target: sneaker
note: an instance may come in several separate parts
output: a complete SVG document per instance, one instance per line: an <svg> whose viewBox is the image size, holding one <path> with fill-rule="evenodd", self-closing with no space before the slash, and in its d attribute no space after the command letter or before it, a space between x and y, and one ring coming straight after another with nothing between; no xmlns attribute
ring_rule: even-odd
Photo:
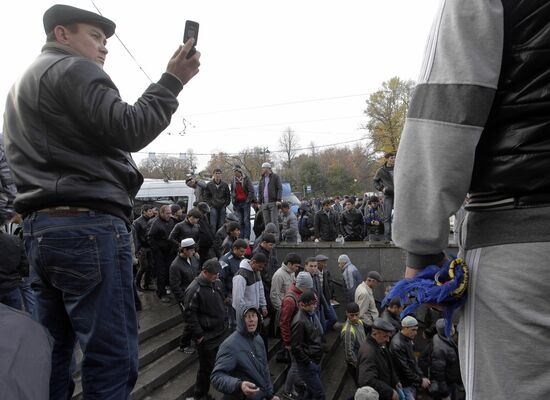
<svg viewBox="0 0 550 400"><path fill-rule="evenodd" d="M163 303L170 303L171 301L170 297L169 297L165 295L160 298L160 301Z"/></svg>

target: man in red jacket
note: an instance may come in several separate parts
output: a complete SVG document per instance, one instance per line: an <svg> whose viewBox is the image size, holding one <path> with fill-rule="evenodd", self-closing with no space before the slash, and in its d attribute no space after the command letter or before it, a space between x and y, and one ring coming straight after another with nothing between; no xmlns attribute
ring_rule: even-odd
<svg viewBox="0 0 550 400"><path fill-rule="evenodd" d="M313 281L311 276L308 272L302 271L297 275L296 280L292 285L283 299L281 306L279 324L281 335L285 347L290 353L291 345L291 325L293 318L299 310L298 304L301 295L304 291L313 289ZM300 382L298 367L295 358L291 356L291 366L288 372L284 387L283 397L290 399L297 399L298 395L295 390L296 383Z"/></svg>

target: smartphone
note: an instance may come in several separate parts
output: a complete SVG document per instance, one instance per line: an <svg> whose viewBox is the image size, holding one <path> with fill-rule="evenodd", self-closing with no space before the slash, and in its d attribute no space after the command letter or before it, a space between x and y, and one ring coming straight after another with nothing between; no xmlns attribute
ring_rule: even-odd
<svg viewBox="0 0 550 400"><path fill-rule="evenodd" d="M197 45L198 41L199 23L194 21L188 20L187 20L185 24L184 36L183 40L184 44L190 38L194 38L194 46L189 52L186 58L190 58L195 54L196 50L195 46Z"/></svg>

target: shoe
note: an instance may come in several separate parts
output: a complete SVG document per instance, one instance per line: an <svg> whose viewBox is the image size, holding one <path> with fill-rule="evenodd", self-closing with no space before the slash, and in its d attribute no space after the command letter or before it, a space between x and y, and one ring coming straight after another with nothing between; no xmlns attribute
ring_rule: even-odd
<svg viewBox="0 0 550 400"><path fill-rule="evenodd" d="M196 348L193 346L188 346L183 349L184 354L185 353L188 354L192 354L196 352Z"/></svg>
<svg viewBox="0 0 550 400"><path fill-rule="evenodd" d="M169 297L165 295L160 298L160 301L163 303L170 303L171 301L170 297Z"/></svg>

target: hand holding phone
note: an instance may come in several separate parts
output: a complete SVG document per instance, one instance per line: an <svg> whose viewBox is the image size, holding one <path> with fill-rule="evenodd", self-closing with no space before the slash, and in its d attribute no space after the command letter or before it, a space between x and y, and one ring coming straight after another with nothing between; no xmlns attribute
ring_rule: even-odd
<svg viewBox="0 0 550 400"><path fill-rule="evenodd" d="M194 40L194 45L185 58L189 59L195 54L196 50L195 46L197 45L198 41L199 23L194 21L188 20L187 19L185 26L183 42L185 43L191 38L195 39Z"/></svg>

